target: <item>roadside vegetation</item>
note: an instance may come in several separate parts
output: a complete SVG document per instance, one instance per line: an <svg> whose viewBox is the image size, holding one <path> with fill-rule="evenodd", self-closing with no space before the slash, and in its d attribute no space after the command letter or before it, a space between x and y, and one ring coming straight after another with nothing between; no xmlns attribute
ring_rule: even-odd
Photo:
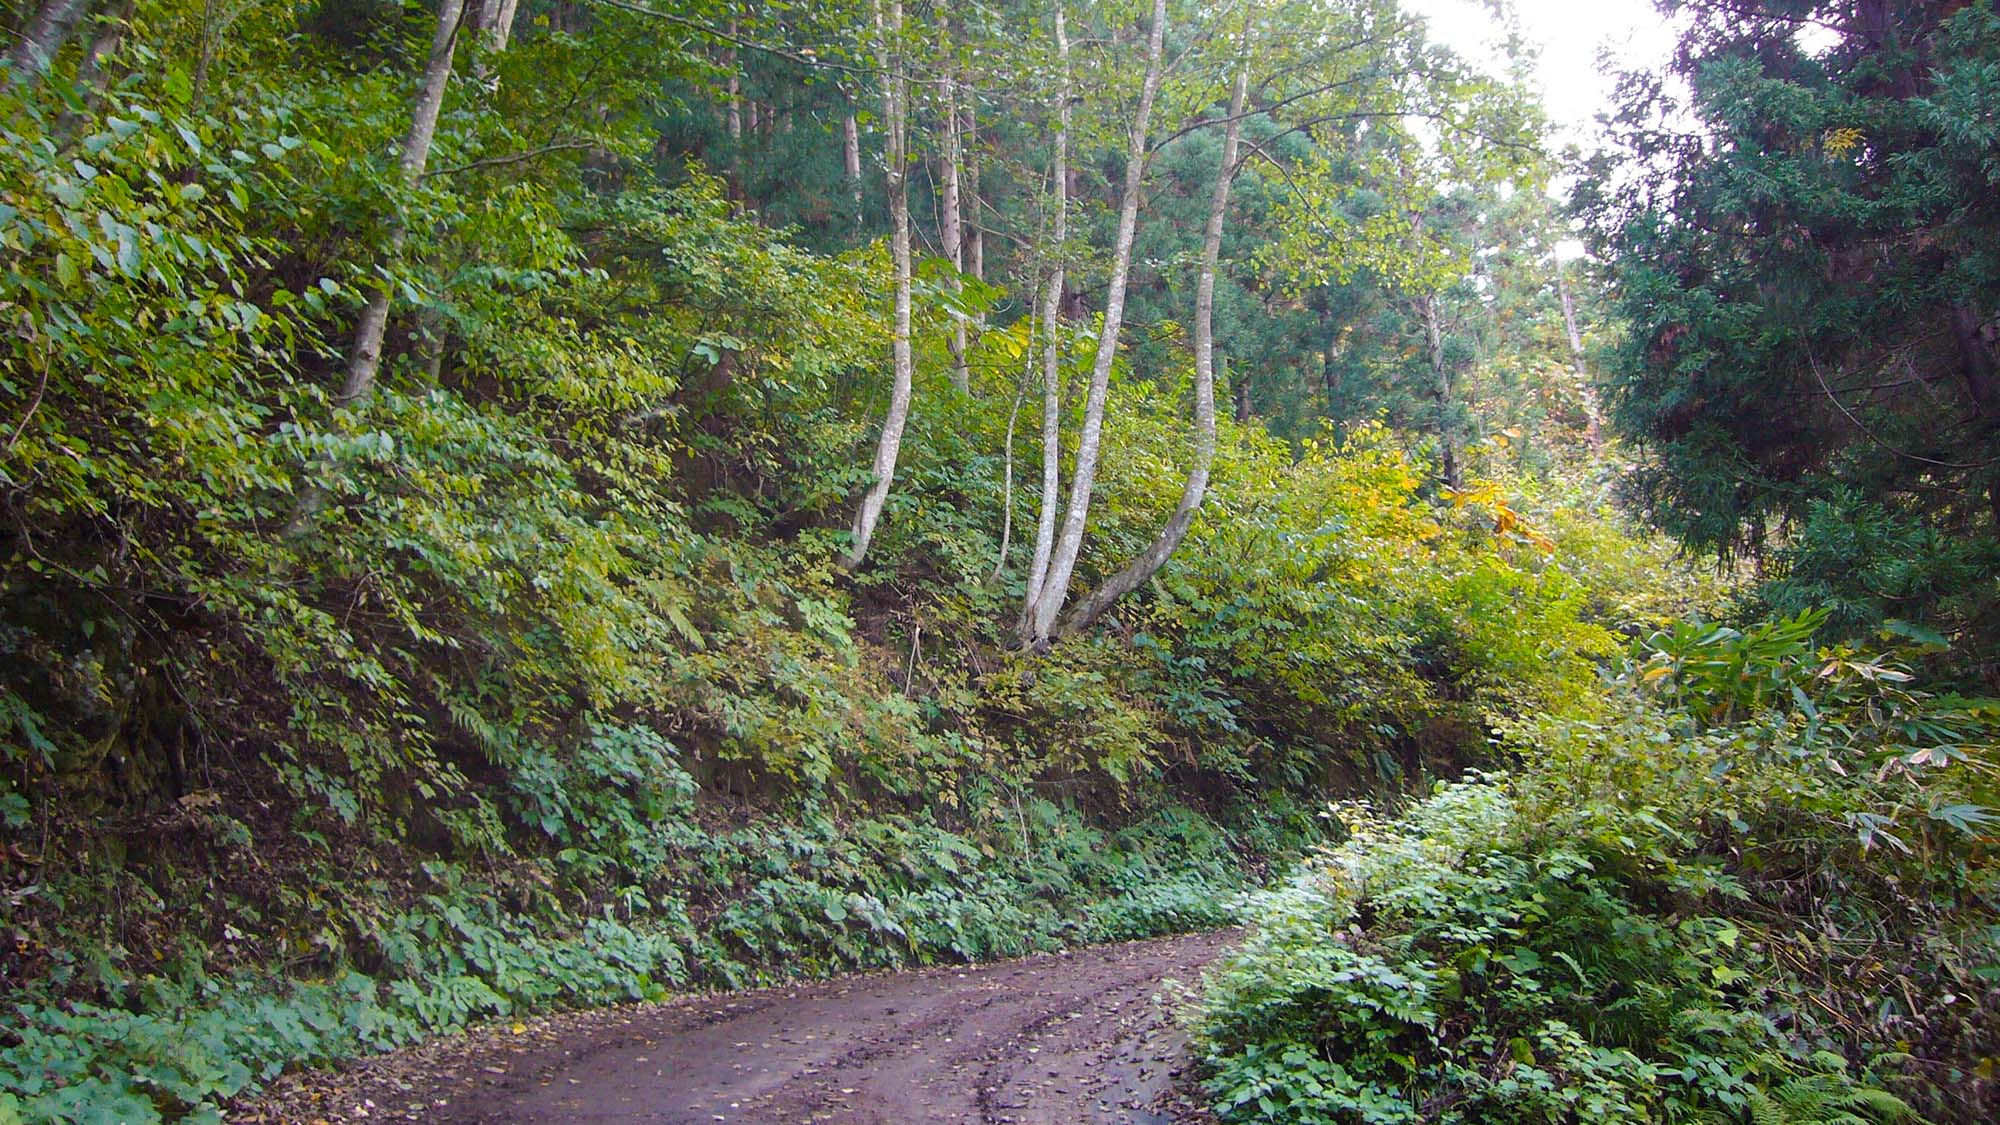
<svg viewBox="0 0 2000 1125"><path fill-rule="evenodd" d="M1746 630L1685 626L1648 637L1595 699L1564 714L1497 722L1504 748L1493 770L1440 786L1393 817L1359 801L1336 806L1340 836L1248 908L1254 936L1209 982L1199 1027L1225 1120L1377 1121L1740 1120L1801 1122L1978 1119L1991 1095L1993 922L1978 841L1990 825L1991 775L1967 766L1992 754L1994 703L1916 689L1910 663L1936 651L1891 635L1873 652L1810 646L1818 613Z"/></svg>

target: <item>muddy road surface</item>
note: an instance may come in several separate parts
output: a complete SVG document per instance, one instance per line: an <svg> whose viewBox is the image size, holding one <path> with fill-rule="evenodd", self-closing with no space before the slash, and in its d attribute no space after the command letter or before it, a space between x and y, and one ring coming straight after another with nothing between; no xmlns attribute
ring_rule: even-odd
<svg viewBox="0 0 2000 1125"><path fill-rule="evenodd" d="M1186 1092L1184 1042L1167 1014L1166 981L1197 985L1202 967L1235 939L1225 932L1090 948L1017 961L849 977L811 985L691 998L499 1028L399 1056L385 1056L318 1082L303 1075L236 1119L246 1121L418 1120L475 1125L566 1122L757 1123L833 1122L914 1125L927 1122L1156 1125L1205 1120Z"/></svg>

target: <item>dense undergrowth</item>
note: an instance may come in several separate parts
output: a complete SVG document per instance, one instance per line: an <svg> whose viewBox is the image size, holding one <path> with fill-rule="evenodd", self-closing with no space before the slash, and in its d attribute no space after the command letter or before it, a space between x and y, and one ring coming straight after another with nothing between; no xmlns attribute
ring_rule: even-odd
<svg viewBox="0 0 2000 1125"><path fill-rule="evenodd" d="M971 958L1219 924L1231 893L1314 838L1318 792L1385 792L1485 755L1484 716L1571 697L1628 621L1665 622L1686 599L1658 576L1668 554L1582 502L1584 474L1481 488L1440 504L1402 440L1377 426L1295 447L1225 421L1207 512L1172 565L1091 633L1042 654L1019 652L1010 627L1027 560L1001 552L1005 442L1023 333L994 327L977 341L970 392L954 391L939 360L950 316L928 303L919 316L925 390L868 567L847 575L834 564L875 415L887 286L880 247L812 254L732 208L721 183L649 150L641 95L679 55L659 25L599 12L596 37L530 36L453 94L432 177L399 196L374 159L404 128L399 61L417 43L388 25L355 54L278 8L244 10L229 37L208 38L201 5L163 5L135 17L135 65L101 86L63 64L40 85L0 92L0 292L9 430L0 454L0 732L0 970L9 1016L0 1040L0 1114L34 1120L201 1116L287 1065L381 1048L490 1017L861 967ZM1119 368L1084 577L1104 574L1149 537L1173 504L1186 370L1143 376ZM365 399L336 401L341 338L380 283L400 300L382 379ZM519 162L519 123L557 117L586 80L597 108L590 144ZM1065 375L1088 370L1092 337L1081 322L1065 344ZM1518 451L1494 444L1467 461L1511 481ZM405 252L377 263L390 214Z"/></svg>
<svg viewBox="0 0 2000 1125"><path fill-rule="evenodd" d="M2000 945L1987 852L1995 703L1914 689L1907 665L1889 655L1810 647L1814 615L1747 631L1690 626L1656 636L1624 676L1579 710L1505 724L1506 770L1443 786L1393 818L1357 802L1336 807L1344 836L1250 908L1255 935L1211 980L1199 1023L1214 1090L1227 1121L1669 1121L1846 1122L1988 1119L1993 1111Z"/></svg>

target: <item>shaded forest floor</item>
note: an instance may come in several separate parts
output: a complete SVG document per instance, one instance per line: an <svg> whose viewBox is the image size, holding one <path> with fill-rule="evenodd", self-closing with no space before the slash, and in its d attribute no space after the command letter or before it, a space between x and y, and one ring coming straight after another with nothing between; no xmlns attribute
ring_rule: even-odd
<svg viewBox="0 0 2000 1125"><path fill-rule="evenodd" d="M718 994L500 1025L349 1065L340 1071L295 1073L230 1117L245 1122L419 1119L440 1122L855 1122L1168 1123L1206 1120L1187 1092L1182 1038L1166 1009L1176 984L1196 984L1202 967L1236 940L1233 932L1219 932L1102 946L999 963L860 975L804 986Z"/></svg>

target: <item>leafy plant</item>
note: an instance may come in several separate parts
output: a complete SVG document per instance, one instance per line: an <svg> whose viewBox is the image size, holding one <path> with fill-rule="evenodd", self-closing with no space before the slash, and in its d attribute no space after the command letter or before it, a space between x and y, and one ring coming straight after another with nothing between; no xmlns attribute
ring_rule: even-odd
<svg viewBox="0 0 2000 1125"><path fill-rule="evenodd" d="M1783 1110L1813 1121L1891 1121L1913 1116L1907 1105L1850 1070L1846 1059L1800 1046L1758 1010L1742 931L1726 918L1690 911L1701 895L1669 871L1525 817L1500 778L1441 787L1397 820L1382 819L1362 804L1340 807L1347 841L1325 850L1284 886L1252 901L1254 933L1209 979L1198 1024L1218 1113L1226 1120L1323 1122L1739 1119Z"/></svg>

